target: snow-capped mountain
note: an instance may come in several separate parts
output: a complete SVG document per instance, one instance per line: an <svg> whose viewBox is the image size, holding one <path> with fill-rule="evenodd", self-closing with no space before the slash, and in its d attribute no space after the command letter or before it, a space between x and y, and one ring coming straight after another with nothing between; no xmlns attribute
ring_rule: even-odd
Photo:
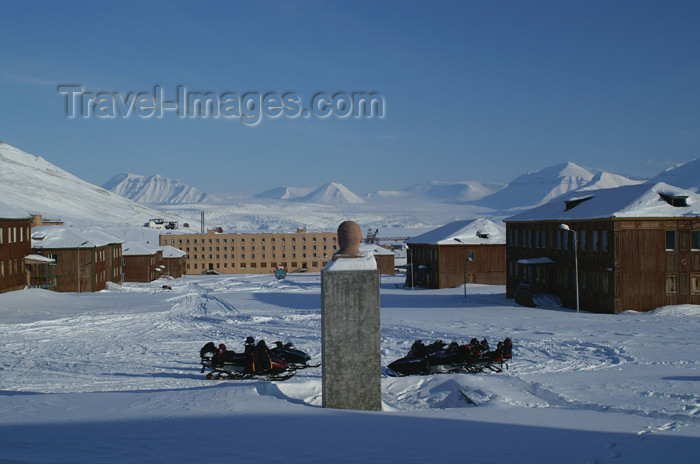
<svg viewBox="0 0 700 464"><path fill-rule="evenodd" d="M485 197L474 203L500 211L533 207L543 204L554 198L572 191L587 188L593 189L635 184L641 182L626 177L594 169L588 169L571 162L565 162L536 171L532 171L517 177L502 189L491 195Z"/></svg>
<svg viewBox="0 0 700 464"><path fill-rule="evenodd" d="M151 218L163 216L161 212L139 204L82 180L45 160L41 157L32 155L0 141L0 199L6 204L33 214L40 214L47 218L81 222L86 220L108 223L120 222L143 223Z"/></svg>
<svg viewBox="0 0 700 464"><path fill-rule="evenodd" d="M134 174L120 173L108 180L102 187L125 198L144 204L166 204L201 203L210 201L209 195L193 187L176 180L169 179L160 175L145 176Z"/></svg>
<svg viewBox="0 0 700 464"><path fill-rule="evenodd" d="M504 184L487 183L476 181L452 182L430 181L412 185L400 191L381 191L369 195L370 198L389 200L393 199L410 197L450 203L458 203L478 200L486 196L494 193L503 188Z"/></svg>
<svg viewBox="0 0 700 464"><path fill-rule="evenodd" d="M700 192L700 158L671 167L660 173L656 176L649 182L662 182L689 190L695 192Z"/></svg>
<svg viewBox="0 0 700 464"><path fill-rule="evenodd" d="M254 195L253 197L256 198L276 200L289 200L304 197L310 193L315 189L311 188L278 187Z"/></svg>
<svg viewBox="0 0 700 464"><path fill-rule="evenodd" d="M301 202L330 204L362 204L366 201L351 191L340 183L331 182L323 185L305 196L297 198L296 200Z"/></svg>

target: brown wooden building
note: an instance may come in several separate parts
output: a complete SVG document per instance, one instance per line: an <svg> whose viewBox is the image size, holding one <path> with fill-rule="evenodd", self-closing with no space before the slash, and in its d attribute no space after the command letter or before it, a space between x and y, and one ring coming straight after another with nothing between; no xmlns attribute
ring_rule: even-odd
<svg viewBox="0 0 700 464"><path fill-rule="evenodd" d="M182 234L177 231L160 235L160 246L168 245L186 252L186 274L199 275L207 273L237 274L274 273L277 265L285 265L290 273L303 271L318 272L331 260L334 253L338 248L336 232L308 232L304 229L297 229L297 233L225 233L211 229L204 234Z"/></svg>
<svg viewBox="0 0 700 464"><path fill-rule="evenodd" d="M163 257L163 261L165 268L163 274L175 278L181 277L185 274L186 266L186 253L176 248L169 246L162 246Z"/></svg>
<svg viewBox="0 0 700 464"><path fill-rule="evenodd" d="M124 260L124 282L151 282L161 277L165 272L165 265L163 259L163 250L132 242L128 242L124 244L123 256Z"/></svg>
<svg viewBox="0 0 700 464"><path fill-rule="evenodd" d="M45 286L61 292L93 292L105 289L108 281L122 283L121 262L121 241L117 238L96 229L84 229L61 226L43 226L32 229L32 247L33 253L55 260L53 275L55 282L51 285L45 282ZM31 281L42 281L45 277L44 273L38 265L31 270Z"/></svg>
<svg viewBox="0 0 700 464"><path fill-rule="evenodd" d="M395 275L395 256L394 252L375 244L360 244L360 251L363 253L371 253L374 257L377 263L377 267L381 275Z"/></svg>
<svg viewBox="0 0 700 464"><path fill-rule="evenodd" d="M700 195L659 182L655 185L645 184L571 194L505 220L507 231L507 298L515 298L519 291L556 294L567 307L576 308L577 280L580 310L615 313L626 310L648 311L664 305L687 304L700 304Z"/></svg>
<svg viewBox="0 0 700 464"><path fill-rule="evenodd" d="M25 267L24 258L31 253L30 225L32 220L32 216L24 212L4 204L0 202L0 293L24 288L28 283Z"/></svg>
<svg viewBox="0 0 700 464"><path fill-rule="evenodd" d="M430 288L451 288L470 283L501 285L506 283L506 263L505 259L506 249L505 226L487 219L475 219L454 222L405 241L408 245L407 268L407 285L415 285Z"/></svg>

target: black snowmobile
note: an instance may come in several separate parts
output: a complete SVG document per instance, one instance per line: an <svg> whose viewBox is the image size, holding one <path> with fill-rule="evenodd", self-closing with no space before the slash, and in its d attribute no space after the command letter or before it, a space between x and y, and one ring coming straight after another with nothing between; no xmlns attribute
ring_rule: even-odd
<svg viewBox="0 0 700 464"><path fill-rule="evenodd" d="M480 342L475 337L467 344L461 345L455 342L448 344L439 339L426 346L421 340L416 340L409 351L408 355L393 362L387 366L387 374L392 376L423 375L438 373L479 373L488 370L501 373L503 366L508 367L507 363L512 357L512 342L509 337L498 343L495 350L491 350L486 338Z"/></svg>
<svg viewBox="0 0 700 464"><path fill-rule="evenodd" d="M203 374L208 368L207 379L248 379L255 378L260 380L281 381L291 378L299 368L311 367L308 363L310 357L302 351L296 349L290 344L284 345L280 342L276 342L276 348L269 349L265 341L261 340L256 344L252 337L247 337L243 352L238 353L232 350L228 350L223 342L217 347L215 343L210 342L203 346L200 351L201 365Z"/></svg>

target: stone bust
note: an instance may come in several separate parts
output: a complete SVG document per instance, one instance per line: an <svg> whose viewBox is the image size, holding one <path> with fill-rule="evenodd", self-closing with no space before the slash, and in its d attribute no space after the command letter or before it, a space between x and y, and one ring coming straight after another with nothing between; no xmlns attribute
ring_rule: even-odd
<svg viewBox="0 0 700 464"><path fill-rule="evenodd" d="M338 228L337 233L339 246L339 250L333 255L333 260L340 258L356 258L360 256L359 246L362 241L362 231L359 225L352 221L344 221Z"/></svg>

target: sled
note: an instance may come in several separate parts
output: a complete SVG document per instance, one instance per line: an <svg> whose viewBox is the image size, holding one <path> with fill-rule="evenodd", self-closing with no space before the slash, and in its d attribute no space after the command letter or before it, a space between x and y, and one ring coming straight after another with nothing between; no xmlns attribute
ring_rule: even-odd
<svg viewBox="0 0 700 464"><path fill-rule="evenodd" d="M209 371L206 375L206 379L215 379L242 380L253 379L271 381L283 381L293 377L297 370L312 366L308 364L310 356L304 352L296 349L289 343L285 345L277 341L275 348L269 349L263 339L256 344L252 337L247 337L245 344L244 351L239 353L232 350L227 350L224 344L217 345L211 341L200 349L201 373Z"/></svg>
<svg viewBox="0 0 700 464"><path fill-rule="evenodd" d="M479 341L474 337L468 344L459 345L456 341L448 344L439 339L426 346L420 339L414 342L407 356L394 361L387 366L387 374L392 376L423 375L442 373L481 373L487 371L502 372L504 366L508 369L508 362L512 357L512 342L509 337L498 343L495 350L490 350L489 345L486 339Z"/></svg>

